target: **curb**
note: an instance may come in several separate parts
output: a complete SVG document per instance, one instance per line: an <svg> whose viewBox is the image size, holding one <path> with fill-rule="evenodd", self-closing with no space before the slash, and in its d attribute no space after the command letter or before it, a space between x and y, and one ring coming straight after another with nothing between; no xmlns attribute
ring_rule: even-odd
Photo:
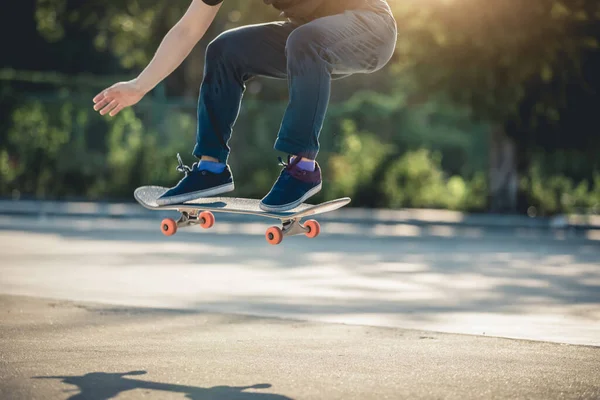
<svg viewBox="0 0 600 400"><path fill-rule="evenodd" d="M513 229L524 228L540 230L573 229L580 230L600 230L600 216L593 215L587 216L578 215L574 216L561 215L548 218L532 218L520 215L480 214L469 214L453 211L425 209L406 209L402 210L345 208L331 213L320 215L318 219L329 222L338 222L364 224L386 224L390 225L401 224L421 226L435 225L440 226L474 227L485 228L506 228ZM49 217L56 216L79 218L111 218L156 219L163 215L168 216L173 215L174 211L156 211L148 210L135 203L72 202L64 201L17 200L0 200L0 215ZM257 216L224 214L219 217L220 220L241 222L246 221L254 221L261 218Z"/></svg>

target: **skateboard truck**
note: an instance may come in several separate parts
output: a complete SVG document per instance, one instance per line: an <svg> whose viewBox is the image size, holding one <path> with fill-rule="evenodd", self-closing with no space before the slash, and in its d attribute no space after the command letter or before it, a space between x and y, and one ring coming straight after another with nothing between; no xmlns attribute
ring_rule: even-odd
<svg viewBox="0 0 600 400"><path fill-rule="evenodd" d="M199 221L197 213L189 213L185 211L182 211L179 219L176 223L178 228L198 224Z"/></svg>
<svg viewBox="0 0 600 400"><path fill-rule="evenodd" d="M161 229L164 235L171 236L175 234L178 228L194 225L198 225L205 229L208 229L213 227L215 223L215 216L209 211L197 212L180 211L181 217L176 221L169 218L163 220L161 224Z"/></svg>
<svg viewBox="0 0 600 400"><path fill-rule="evenodd" d="M268 243L273 245L277 245L281 243L284 237L289 236L304 235L310 238L314 238L318 236L320 232L320 226L318 222L314 220L310 220L302 223L300 218L288 220L282 220L282 227L274 226L268 229L265 236ZM171 236L175 234L179 228L186 227L194 225L198 225L205 229L213 228L215 221L215 217L210 211L196 212L180 211L180 218L176 221L169 218L163 220L161 224L161 231L167 236Z"/></svg>
<svg viewBox="0 0 600 400"><path fill-rule="evenodd" d="M267 242L273 245L277 245L281 243L284 237L289 236L304 235L310 238L314 238L318 236L320 232L320 226L318 222L314 220L306 221L303 225L300 218L290 220L282 220L282 228L275 226L268 229L266 233L266 238Z"/></svg>
<svg viewBox="0 0 600 400"><path fill-rule="evenodd" d="M294 219L287 221L283 221L283 227L282 231L284 236L289 236L302 235L310 232L310 229L302 225L299 219Z"/></svg>

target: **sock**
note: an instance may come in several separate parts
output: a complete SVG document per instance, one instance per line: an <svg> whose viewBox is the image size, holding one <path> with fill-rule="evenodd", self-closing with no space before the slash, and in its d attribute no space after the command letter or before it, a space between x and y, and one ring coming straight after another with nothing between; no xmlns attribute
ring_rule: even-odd
<svg viewBox="0 0 600 400"><path fill-rule="evenodd" d="M298 168L299 168L305 171L309 171L311 172L315 171L316 165L315 161L313 160L302 160L297 164ZM296 159L297 158L293 156L292 161Z"/></svg>
<svg viewBox="0 0 600 400"><path fill-rule="evenodd" d="M198 170L202 171L206 171L217 174L221 173L225 170L226 166L226 164L222 163L203 160L201 160L198 166Z"/></svg>

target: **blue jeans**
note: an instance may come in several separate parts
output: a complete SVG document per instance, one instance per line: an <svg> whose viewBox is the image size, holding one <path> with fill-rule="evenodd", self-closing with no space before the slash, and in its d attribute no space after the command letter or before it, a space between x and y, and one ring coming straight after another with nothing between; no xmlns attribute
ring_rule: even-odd
<svg viewBox="0 0 600 400"><path fill-rule="evenodd" d="M193 153L196 157L207 156L214 157L226 164L230 150L228 143L239 112L246 81L255 76L264 76L289 80L289 103L282 122L274 148L284 153L315 159L319 150L319 139L330 97L331 80L357 73L371 73L385 66L392 56L396 45L397 27L391 13L366 10L350 10L341 14L320 18L301 25L290 22L279 22L248 26L224 32L209 44L206 52L205 73L199 97L197 143Z"/></svg>

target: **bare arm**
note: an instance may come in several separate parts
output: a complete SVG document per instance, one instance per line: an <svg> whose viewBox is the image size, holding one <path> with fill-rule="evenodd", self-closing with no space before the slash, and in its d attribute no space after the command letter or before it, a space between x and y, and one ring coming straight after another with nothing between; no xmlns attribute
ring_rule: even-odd
<svg viewBox="0 0 600 400"><path fill-rule="evenodd" d="M221 5L214 6L210 6L199 0L194 0L185 14L180 20L169 32L164 38L155 55L149 64L139 76L136 80L140 87L145 92L152 90L155 86L174 71L185 60L193 48L204 35L213 21Z"/></svg>
<svg viewBox="0 0 600 400"><path fill-rule="evenodd" d="M211 24L214 20L221 5L211 6L206 4L201 0L193 0L185 14L169 32L164 38L150 63L140 74L137 78L127 82L120 82L104 90L94 98L94 109L102 115L109 113L113 117L124 108L136 104L147 93L174 71L187 57L198 42L205 34Z"/></svg>

